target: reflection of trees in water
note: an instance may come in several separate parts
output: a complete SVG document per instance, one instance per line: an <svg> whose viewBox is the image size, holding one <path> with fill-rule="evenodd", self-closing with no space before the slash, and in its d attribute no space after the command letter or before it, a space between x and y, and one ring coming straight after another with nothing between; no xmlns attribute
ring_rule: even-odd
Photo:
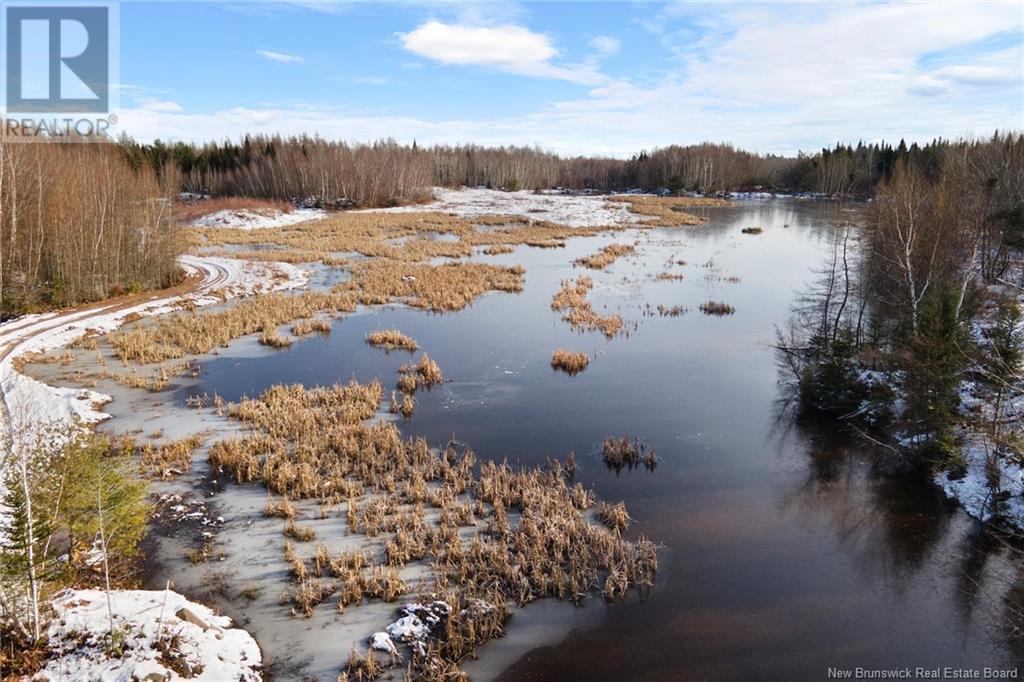
<svg viewBox="0 0 1024 682"><path fill-rule="evenodd" d="M894 581L896 586L908 579L928 560L947 534L950 516L948 508L938 492L901 470L901 463L885 453L865 450L851 442L851 438L834 429L804 421L796 424L808 453L806 474L790 495L784 498L786 506L815 514L827 520L834 529L840 545L852 551L859 567L871 576L880 573Z"/></svg>
<svg viewBox="0 0 1024 682"><path fill-rule="evenodd" d="M847 553L865 578L881 579L894 596L908 596L915 578L931 573L939 596L948 596L963 628L994 628L1010 650L1024 662L1024 536L1002 534L969 518L953 506L933 484L887 450L865 448L857 436L840 431L834 424L795 419L785 411L785 397L776 404L780 409L773 438L780 449L793 436L806 451L806 471L787 496L783 496L781 510L824 520L834 532L837 546Z"/></svg>

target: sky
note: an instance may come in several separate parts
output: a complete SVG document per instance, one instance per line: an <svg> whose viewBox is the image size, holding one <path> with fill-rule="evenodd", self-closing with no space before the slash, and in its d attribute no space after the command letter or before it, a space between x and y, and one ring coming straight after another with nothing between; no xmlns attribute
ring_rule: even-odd
<svg viewBox="0 0 1024 682"><path fill-rule="evenodd" d="M236 140L246 133L313 134L358 142L390 137L401 142L537 146L563 154L627 156L671 144L726 142L759 153L792 154L845 142L985 136L996 130L1024 130L1024 2L658 3L637 2L559 3L121 2L120 11L119 130L142 140Z"/></svg>

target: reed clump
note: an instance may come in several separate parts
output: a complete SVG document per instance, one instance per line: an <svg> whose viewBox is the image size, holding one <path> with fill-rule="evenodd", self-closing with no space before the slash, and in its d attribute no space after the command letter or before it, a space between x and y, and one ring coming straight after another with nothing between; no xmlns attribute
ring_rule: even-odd
<svg viewBox="0 0 1024 682"><path fill-rule="evenodd" d="M399 349L415 352L419 348L418 344L415 340L396 329L390 329L388 330L378 330L366 336L365 341L370 345L381 348L387 352Z"/></svg>
<svg viewBox="0 0 1024 682"><path fill-rule="evenodd" d="M304 336L316 332L323 334L330 333L332 326L330 320L322 318L307 319L300 320L292 324L290 330L293 336Z"/></svg>
<svg viewBox="0 0 1024 682"><path fill-rule="evenodd" d="M609 201L616 201L626 203L630 212L644 217L641 226L650 227L673 227L702 224L706 219L687 212L687 209L726 206L729 202L719 199L700 197L661 197L642 195L621 195L609 197Z"/></svg>
<svg viewBox="0 0 1024 682"><path fill-rule="evenodd" d="M735 314L735 308L727 303L714 301L709 300L698 307L704 315L715 316L727 316Z"/></svg>
<svg viewBox="0 0 1024 682"><path fill-rule="evenodd" d="M174 314L162 317L150 324L108 333L107 339L115 355L123 362L145 364L209 352L215 348L227 346L232 340L256 333L267 334L281 325L300 318L307 318L318 312L336 313L355 311L355 301L347 294L307 292L299 295L267 294L239 301L225 310Z"/></svg>
<svg viewBox="0 0 1024 682"><path fill-rule="evenodd" d="M626 524L616 506L595 509L595 495L581 484L572 482L567 465L521 468L494 462L477 463L473 451L450 444L442 450L431 450L423 439L404 439L393 422L365 423L380 403L380 385L352 383L330 388L305 389L300 386L273 386L258 397L226 406L228 416L256 428L260 433L211 448L211 463L239 473L236 480L259 480L276 496L271 503L290 529L284 556L293 583L285 598L297 616L307 616L328 600L340 611L369 599L397 601L411 589L398 571L410 562L427 561L434 579L434 594L404 606L405 613L426 624L427 635L414 646L414 669L458 674L458 663L489 639L500 636L510 614L509 604L523 605L545 597L579 600L594 592L616 599L632 587L651 584L657 569L656 546L644 538L625 540ZM382 553L363 551L335 554L321 543L303 552L297 542L295 506L286 501L301 499L339 506L350 533L374 539ZM425 355L411 372L420 380L441 380L440 372ZM351 679L364 665L361 659L343 672Z"/></svg>
<svg viewBox="0 0 1024 682"><path fill-rule="evenodd" d="M582 266L590 269L601 270L612 264L615 260L621 256L635 253L635 249L633 245L627 244L611 244L601 248L597 253L576 259L573 264L577 266Z"/></svg>
<svg viewBox="0 0 1024 682"><path fill-rule="evenodd" d="M602 457L607 466L616 471L626 468L630 469L642 465L650 471L654 470L658 462L658 458L655 450L649 447L647 443L638 438L631 439L627 436L605 438L602 444Z"/></svg>
<svg viewBox="0 0 1024 682"><path fill-rule="evenodd" d="M561 284L562 288L554 296L551 305L552 310L564 312L563 319L570 323L573 328L586 331L599 330L608 338L612 338L617 334L622 333L624 328L624 320L618 315L602 316L595 311L586 297L593 288L593 280L589 277L584 276L579 278L574 282L570 280L563 280Z"/></svg>
<svg viewBox="0 0 1024 682"><path fill-rule="evenodd" d="M335 286L336 293L351 293L360 304L371 305L400 302L413 307L440 312L461 310L488 291L520 292L523 288L524 270L521 266L504 266L476 263L446 263L438 265L405 262L398 260L376 258L355 264L352 269L352 280Z"/></svg>
<svg viewBox="0 0 1024 682"><path fill-rule="evenodd" d="M190 470L192 461L192 453L203 444L204 438L200 435L193 435L186 438L161 444L145 443L138 447L140 470L144 475L157 477L165 479L180 475Z"/></svg>
<svg viewBox="0 0 1024 682"><path fill-rule="evenodd" d="M587 353L571 351L560 348L553 352L551 363L553 369L560 370L572 375L582 372L589 365L590 359Z"/></svg>

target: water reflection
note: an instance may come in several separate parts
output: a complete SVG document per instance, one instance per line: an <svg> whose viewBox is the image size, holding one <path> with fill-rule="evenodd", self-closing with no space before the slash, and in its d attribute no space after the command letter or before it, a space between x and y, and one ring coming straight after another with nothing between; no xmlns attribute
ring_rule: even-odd
<svg viewBox="0 0 1024 682"><path fill-rule="evenodd" d="M858 208L827 203L778 200L707 210L708 225L685 230L652 230L571 240L565 249L526 249L485 260L526 266L526 286L520 295L488 295L458 314L441 316L402 308L376 309L338 321L329 337L304 339L281 353L243 344L204 364L204 376L177 397L214 392L232 401L283 380L311 385L379 378L388 385L406 357L382 354L362 343L366 333L392 326L414 337L453 381L417 397L417 412L401 429L439 446L455 437L484 458L540 464L575 451L578 479L609 501L625 500L634 522L629 531L663 543L658 581L648 599L636 594L611 606L592 598L582 611L544 606L512 617L509 642L496 644L506 679L819 679L829 666L1000 665L1021 661L1016 635L1023 589L1016 550L995 543L928 484L898 471L883 456L857 447L837 433L808 425L780 428L776 415L780 389L770 340L830 247L832 234L856 218ZM611 242L636 242L638 253L595 275L594 308L619 314L635 325L628 339L575 334L549 306L561 279L577 275L570 262ZM626 435L643 438L660 456L656 471L606 468L600 451L603 438ZM557 346L585 351L594 357L587 370L574 377L550 371L550 354ZM695 312L709 298L734 305L737 314L715 319ZM678 317L644 316L646 305L684 306L692 312ZM668 267L685 276L682 280L657 279ZM500 671L482 666L473 671L484 680ZM762 225L761 235L743 235L742 227Z"/></svg>

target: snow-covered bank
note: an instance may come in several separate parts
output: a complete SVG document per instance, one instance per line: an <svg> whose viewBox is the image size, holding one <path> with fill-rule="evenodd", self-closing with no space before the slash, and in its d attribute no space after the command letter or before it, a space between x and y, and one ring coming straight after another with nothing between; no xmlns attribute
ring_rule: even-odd
<svg viewBox="0 0 1024 682"><path fill-rule="evenodd" d="M1024 467L993 454L993 443L982 437L973 434L965 437L962 447L962 454L966 463L966 472L961 478L951 479L948 473L942 472L936 476L936 482L948 496L956 500L968 514L983 521L989 521L996 517L997 507L999 518L1019 528L1024 528Z"/></svg>
<svg viewBox="0 0 1024 682"><path fill-rule="evenodd" d="M116 681L143 680L254 681L260 680L261 653L254 639L245 630L232 628L231 618L216 615L208 608L190 601L174 591L113 590L109 595L114 627L124 648L123 656L109 655L108 633L110 629L107 595L103 590L67 590L53 599L54 616L46 632L53 657L33 679L56 682L60 680L105 680Z"/></svg>
<svg viewBox="0 0 1024 682"><path fill-rule="evenodd" d="M66 345L90 332L101 333L113 330L130 320L166 313L184 305L204 306L219 302L225 297L237 297L278 290L291 289L306 285L308 273L287 263L266 263L214 257L181 256L180 263L189 273L203 278L198 287L190 293L162 297L157 293L137 304L100 306L61 313L48 313L18 318L0 326L0 393L8 429L17 430L18 423L68 424L76 420L92 424L108 417L98 409L110 397L88 390L76 390L46 385L17 371L15 361L26 354L49 351Z"/></svg>
<svg viewBox="0 0 1024 682"><path fill-rule="evenodd" d="M312 209L302 208L287 212L276 209L260 209L230 209L222 210L201 216L193 221L192 225L198 227L221 227L248 230L283 227L300 223L321 220L327 215L323 209Z"/></svg>
<svg viewBox="0 0 1024 682"><path fill-rule="evenodd" d="M510 192L480 188L466 188L455 190L437 187L433 189L435 201L424 204L382 209L367 209L374 212L412 212L437 211L470 218L486 215L514 215L540 221L545 220L572 227L590 227L612 225L630 225L639 223L644 217L630 212L626 203L608 200L607 196L599 196L535 193L528 190Z"/></svg>
<svg viewBox="0 0 1024 682"><path fill-rule="evenodd" d="M965 469L962 477L951 478L949 472L939 472L934 479L948 497L956 500L968 514L984 522L995 519L1024 530L1024 469L1019 462L1010 460L1013 453L1000 450L984 429L972 430L971 423L991 424L998 421L1008 429L1019 429L1020 418L1024 413L1024 390L1021 385L998 396L995 390L984 381L974 380L984 376L980 368L973 368L969 377L961 382L959 388L959 408L967 423L961 429L962 436L961 453ZM999 303L1004 297L1016 297L1018 305L1024 306L1024 291L1002 284L990 284L985 289L985 302L980 313L971 323L970 332L973 342L982 349L991 348L990 332L996 327ZM1024 334L1024 328L1018 328L1018 334Z"/></svg>

